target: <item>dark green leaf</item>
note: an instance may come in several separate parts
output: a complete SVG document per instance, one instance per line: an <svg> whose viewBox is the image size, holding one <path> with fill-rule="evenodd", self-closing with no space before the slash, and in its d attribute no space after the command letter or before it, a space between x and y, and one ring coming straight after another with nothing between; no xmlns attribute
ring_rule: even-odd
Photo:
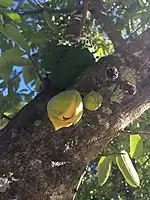
<svg viewBox="0 0 150 200"><path fill-rule="evenodd" d="M24 80L26 84L30 83L32 80L36 79L37 74L36 73L35 69L33 67L29 66L27 68L27 66L23 68L23 74Z"/></svg>
<svg viewBox="0 0 150 200"><path fill-rule="evenodd" d="M44 68L52 73L52 81L56 88L64 89L73 84L77 77L87 68L93 64L94 64L95 60L93 56L89 51L89 50L80 46L56 45L58 44L54 42L49 43L49 44L45 50L45 52L41 67Z"/></svg>
<svg viewBox="0 0 150 200"><path fill-rule="evenodd" d="M44 17L49 28L55 31L57 30L57 27L54 23L50 17L49 13L48 12L44 10Z"/></svg>
<svg viewBox="0 0 150 200"><path fill-rule="evenodd" d="M144 148L144 153L149 153L150 151L150 140L146 140L145 142L144 140L144 146L143 144Z"/></svg>
<svg viewBox="0 0 150 200"><path fill-rule="evenodd" d="M10 24L6 24L5 29L1 24L0 28L0 32L2 33L8 38L13 41L19 46L28 52L29 52L29 48L27 42L26 42L24 37L16 27Z"/></svg>
<svg viewBox="0 0 150 200"><path fill-rule="evenodd" d="M22 57L21 57L24 53L24 52L17 48L14 48L10 49L4 52L0 58L0 74L6 82L8 81L10 74L12 71L12 69L13 65L20 66L32 66L32 65L31 61Z"/></svg>
<svg viewBox="0 0 150 200"><path fill-rule="evenodd" d="M0 0L0 6L7 6L5 7L9 6L13 6L14 5L14 1L12 0Z"/></svg>

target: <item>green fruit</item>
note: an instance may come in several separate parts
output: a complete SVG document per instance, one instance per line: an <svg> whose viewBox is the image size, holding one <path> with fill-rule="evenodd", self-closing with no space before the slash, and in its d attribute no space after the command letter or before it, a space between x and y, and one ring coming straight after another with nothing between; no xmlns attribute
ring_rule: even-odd
<svg viewBox="0 0 150 200"><path fill-rule="evenodd" d="M101 106L102 100L103 99L100 93L98 92L96 92L93 90L87 94L83 99L83 103L85 108L91 111L95 111L96 110Z"/></svg>
<svg viewBox="0 0 150 200"><path fill-rule="evenodd" d="M109 177L111 169L112 163L112 156L102 156L100 160L99 161L97 168L98 178L98 184L101 186L105 184Z"/></svg>
<svg viewBox="0 0 150 200"><path fill-rule="evenodd" d="M130 158L128 154L125 150L122 150L120 155L116 157L116 162L118 166L118 167L128 184L132 186L132 187L136 187L140 186L140 182L139 177L136 170L135 169Z"/></svg>

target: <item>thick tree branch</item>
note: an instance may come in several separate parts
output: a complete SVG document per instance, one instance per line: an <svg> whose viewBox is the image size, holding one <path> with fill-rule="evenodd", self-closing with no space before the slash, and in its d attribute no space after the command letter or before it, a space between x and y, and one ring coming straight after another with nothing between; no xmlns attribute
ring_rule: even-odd
<svg viewBox="0 0 150 200"><path fill-rule="evenodd" d="M149 55L150 43L150 28L147 29L147 30L140 35L138 36L133 40L128 40L127 42L127 46L130 46L130 52L136 55L136 57L140 57L145 56L147 57ZM145 59L145 62L147 59L149 58Z"/></svg>
<svg viewBox="0 0 150 200"><path fill-rule="evenodd" d="M125 130L121 130L120 133L126 135L138 135L136 134L142 135L146 135L150 136L150 132L148 131L131 131Z"/></svg>

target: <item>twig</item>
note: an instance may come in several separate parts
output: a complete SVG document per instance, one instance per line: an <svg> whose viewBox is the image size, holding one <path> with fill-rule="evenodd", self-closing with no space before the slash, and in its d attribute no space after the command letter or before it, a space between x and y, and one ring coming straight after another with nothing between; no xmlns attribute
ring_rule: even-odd
<svg viewBox="0 0 150 200"><path fill-rule="evenodd" d="M81 184L82 184L83 179L87 171L85 170L81 176L77 186L75 190L76 191L73 197L73 200L77 199L76 198L77 193Z"/></svg>
<svg viewBox="0 0 150 200"><path fill-rule="evenodd" d="M150 154L147 159L145 159L147 160L143 162L140 166L141 167L145 166L146 163L149 162L150 158Z"/></svg>
<svg viewBox="0 0 150 200"><path fill-rule="evenodd" d="M121 155L125 153L118 152L120 153L115 153L103 154L102 155L101 153L97 155L101 156L106 156L117 155Z"/></svg>
<svg viewBox="0 0 150 200"><path fill-rule="evenodd" d="M83 15L81 20L81 24L80 27L81 25L80 31L80 35L83 29L83 26L86 19L88 8L88 0L83 0Z"/></svg>
<svg viewBox="0 0 150 200"><path fill-rule="evenodd" d="M77 40L79 39L82 32L84 23L86 19L88 7L88 0L83 0L83 9L79 11L78 12L73 14L70 20L70 22L67 27L65 33L65 38L69 40Z"/></svg>
<svg viewBox="0 0 150 200"><path fill-rule="evenodd" d="M34 0L40 8L44 8L44 7L38 0Z"/></svg>
<svg viewBox="0 0 150 200"><path fill-rule="evenodd" d="M30 92L34 93L35 91L31 89L28 85L29 84L26 84L27 88L31 91Z"/></svg>
<svg viewBox="0 0 150 200"><path fill-rule="evenodd" d="M137 135L135 134L144 135L149 135L150 137L150 132L148 131L132 131L124 130L120 130L120 133L126 135Z"/></svg>
<svg viewBox="0 0 150 200"><path fill-rule="evenodd" d="M38 70L36 62L35 62L33 58L32 60L32 58L26 51L26 53L31 61L33 65L38 76L41 82L43 82L42 76L40 74Z"/></svg>
<svg viewBox="0 0 150 200"><path fill-rule="evenodd" d="M77 7L73 9L69 8L65 8L58 10L60 9L55 9L47 7L42 7L44 8L41 8L33 10L28 10L23 12L19 12L17 13L23 16L26 15L34 15L39 14L43 12L44 12L45 9L48 13L53 14L57 14L62 13L67 14L65 13L70 13L81 10L83 8L81 7Z"/></svg>
<svg viewBox="0 0 150 200"><path fill-rule="evenodd" d="M125 42L121 35L121 33L117 28L110 17L110 16L107 15L105 9L104 9L101 1L97 0L93 1L91 0L90 2L91 6L89 10L90 11L92 16L95 18L97 23L99 23L108 36L112 42L114 46L114 49L119 51L120 49L120 47L124 46Z"/></svg>
<svg viewBox="0 0 150 200"><path fill-rule="evenodd" d="M8 116L2 113L0 113L0 117L1 115L0 119L4 118L8 120L10 120L12 119Z"/></svg>

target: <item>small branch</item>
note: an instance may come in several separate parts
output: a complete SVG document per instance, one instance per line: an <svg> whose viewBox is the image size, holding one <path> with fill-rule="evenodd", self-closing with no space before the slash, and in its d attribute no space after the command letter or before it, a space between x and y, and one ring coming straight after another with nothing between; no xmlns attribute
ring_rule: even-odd
<svg viewBox="0 0 150 200"><path fill-rule="evenodd" d="M31 57L26 51L26 53L31 61L33 65L38 76L41 82L43 81L42 77L39 72L37 66L37 65L33 58L32 59L32 55Z"/></svg>
<svg viewBox="0 0 150 200"><path fill-rule="evenodd" d="M17 13L23 16L26 15L34 15L39 14L45 11L43 10L45 10L50 14L57 14L62 13L67 14L65 13L70 13L78 11L82 9L82 7L77 7L73 9L68 8L64 8L59 10L60 9L55 9L47 7L41 7L41 8L33 10L29 10L22 12Z"/></svg>
<svg viewBox="0 0 150 200"><path fill-rule="evenodd" d="M34 0L37 5L41 8L44 8L42 4L37 0Z"/></svg>
<svg viewBox="0 0 150 200"><path fill-rule="evenodd" d="M97 23L99 23L108 36L112 42L115 50L117 49L119 50L120 48L118 47L122 47L125 43L124 39L122 38L121 33L117 28L110 17L110 15L109 17L103 7L103 5L101 1L96 0L92 2L92 0L90 2L90 8L89 10L92 16L96 19Z"/></svg>
<svg viewBox="0 0 150 200"><path fill-rule="evenodd" d="M102 153L101 155L101 153L97 155L102 156L106 156L117 155L121 155L125 153L122 153L118 152L120 153L114 153L104 154Z"/></svg>
<svg viewBox="0 0 150 200"><path fill-rule="evenodd" d="M4 118L8 120L10 120L12 119L8 116L2 113L0 113L1 116L0 119Z"/></svg>
<svg viewBox="0 0 150 200"><path fill-rule="evenodd" d="M147 160L143 162L140 166L141 167L145 166L146 163L149 162L150 158L150 154L148 157L148 159L145 159Z"/></svg>
<svg viewBox="0 0 150 200"><path fill-rule="evenodd" d="M81 25L80 34L81 34L83 27L84 23L86 19L88 8L88 0L83 0L83 15L81 21Z"/></svg>
<svg viewBox="0 0 150 200"><path fill-rule="evenodd" d="M77 40L79 39L81 34L83 30L83 26L86 19L88 7L88 0L83 0L83 9L75 13L70 20L70 22L67 27L65 33L65 38L69 40Z"/></svg>
<svg viewBox="0 0 150 200"><path fill-rule="evenodd" d="M76 196L80 186L82 183L84 177L87 171L85 170L82 174L79 181L77 186L75 190L75 195L74 193L73 200L77 199L76 198Z"/></svg>
<svg viewBox="0 0 150 200"><path fill-rule="evenodd" d="M150 132L146 131L132 131L124 130L120 130L120 133L126 135L137 135L135 134L144 135L150 135Z"/></svg>
<svg viewBox="0 0 150 200"><path fill-rule="evenodd" d="M28 85L27 83L26 85L28 89L29 89L31 93L35 93L36 92L32 90Z"/></svg>

